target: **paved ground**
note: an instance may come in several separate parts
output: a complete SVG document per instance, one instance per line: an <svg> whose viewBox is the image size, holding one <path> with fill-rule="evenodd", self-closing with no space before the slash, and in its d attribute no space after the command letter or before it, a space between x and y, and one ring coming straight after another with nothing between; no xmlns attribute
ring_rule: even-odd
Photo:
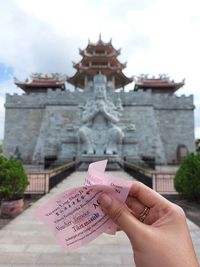
<svg viewBox="0 0 200 267"><path fill-rule="evenodd" d="M56 244L52 235L42 223L34 219L32 215L35 209L54 195L67 189L82 184L85 174L82 172L77 172L73 174L56 188L53 189L50 193L39 200L31 207L2 229L0 231L0 267L59 267L63 266L74 267L91 267L89 266L98 267L117 267L121 266L125 267L134 266L132 256L131 248L125 235L121 232L115 236L103 235L88 245L75 251L70 253L66 253ZM200 228L188 220L190 229L198 256L200 261ZM132 179L126 173L120 172L115 172L115 175L128 179Z"/></svg>
<svg viewBox="0 0 200 267"><path fill-rule="evenodd" d="M32 197L24 199L24 209L28 209L30 207L37 201L38 201L39 198L40 200L41 195L40 197L38 196L34 196L36 197ZM0 210L0 230L13 220L13 218L8 218L4 216L3 217Z"/></svg>
<svg viewBox="0 0 200 267"><path fill-rule="evenodd" d="M193 222L198 226L200 227L200 202L192 202L182 198L178 199L171 200L175 203L182 207L185 212L186 215L188 219L189 219Z"/></svg>

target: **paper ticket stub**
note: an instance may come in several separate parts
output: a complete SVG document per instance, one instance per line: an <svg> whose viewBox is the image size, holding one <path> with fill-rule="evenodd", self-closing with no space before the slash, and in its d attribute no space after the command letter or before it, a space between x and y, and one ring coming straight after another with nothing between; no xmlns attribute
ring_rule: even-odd
<svg viewBox="0 0 200 267"><path fill-rule="evenodd" d="M99 195L103 192L109 193L123 202L126 200L131 185L130 181L120 179L120 178L108 175L104 172L107 162L105 159L105 161L101 161L90 164L87 174L84 185L80 187L70 189L56 196L38 209L35 214L36 217L44 222L54 234L58 243L67 251L77 248L88 243L96 238L104 232L114 234L116 231L116 226L102 210L98 202Z"/></svg>

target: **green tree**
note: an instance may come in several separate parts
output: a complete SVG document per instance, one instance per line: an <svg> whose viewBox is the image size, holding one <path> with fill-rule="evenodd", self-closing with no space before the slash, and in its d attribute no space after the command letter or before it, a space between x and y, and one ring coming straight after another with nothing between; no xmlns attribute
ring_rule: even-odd
<svg viewBox="0 0 200 267"><path fill-rule="evenodd" d="M23 196L23 194L28 184L28 179L25 171L21 162L13 158L8 159L2 156L0 156L0 199L8 200L12 200L17 199Z"/></svg>
<svg viewBox="0 0 200 267"><path fill-rule="evenodd" d="M0 145L0 155L4 154L3 153L3 147L1 143Z"/></svg>
<svg viewBox="0 0 200 267"><path fill-rule="evenodd" d="M195 143L196 145L196 151L199 152L200 152L200 139L196 139Z"/></svg>
<svg viewBox="0 0 200 267"><path fill-rule="evenodd" d="M185 158L178 170L175 177L174 182L175 189L180 193L184 194L189 200L200 200L200 153L196 154L192 153Z"/></svg>

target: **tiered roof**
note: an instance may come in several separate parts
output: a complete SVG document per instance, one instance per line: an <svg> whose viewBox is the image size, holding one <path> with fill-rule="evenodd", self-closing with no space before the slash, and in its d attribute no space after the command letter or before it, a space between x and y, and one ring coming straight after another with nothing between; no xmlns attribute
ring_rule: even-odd
<svg viewBox="0 0 200 267"><path fill-rule="evenodd" d="M156 78L154 76L150 78L149 79L148 75L142 75L136 78L135 79L135 84L134 91L136 91L140 89L145 90L151 89L153 93L168 93L172 94L180 88L185 84L185 80L184 79L180 82L178 82L178 83L173 80L170 80L170 79L167 75L163 74Z"/></svg>
<svg viewBox="0 0 200 267"><path fill-rule="evenodd" d="M126 67L126 63L121 63L117 58L120 54L120 49L116 50L112 45L112 39L107 43L103 42L100 34L99 39L95 44L89 41L87 47L83 50L79 49L79 53L82 57L81 61L77 63L73 63L73 67L77 70L76 71L75 75L69 78L68 82L75 86L83 89L86 85L88 81L93 79L94 75L101 73L107 76L107 80L113 82L115 89L122 87L130 83L134 79L126 77L122 71Z"/></svg>
<svg viewBox="0 0 200 267"><path fill-rule="evenodd" d="M52 76L44 75L43 75L39 73L35 73L31 75L29 79L27 79L23 82L20 81L15 78L15 84L27 93L38 92L45 92L49 89L55 90L56 89L66 90L65 89L65 83L67 78L65 75L61 75L57 73L50 75Z"/></svg>

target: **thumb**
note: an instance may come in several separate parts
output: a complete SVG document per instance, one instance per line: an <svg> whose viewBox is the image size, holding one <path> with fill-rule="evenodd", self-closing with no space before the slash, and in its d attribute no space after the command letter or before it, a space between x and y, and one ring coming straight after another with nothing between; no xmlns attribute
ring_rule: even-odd
<svg viewBox="0 0 200 267"><path fill-rule="evenodd" d="M118 225L127 235L130 239L141 229L141 222L131 214L127 207L121 202L112 196L105 193L102 193L99 197L98 202L99 200L100 205L108 216L112 219L112 221Z"/></svg>

